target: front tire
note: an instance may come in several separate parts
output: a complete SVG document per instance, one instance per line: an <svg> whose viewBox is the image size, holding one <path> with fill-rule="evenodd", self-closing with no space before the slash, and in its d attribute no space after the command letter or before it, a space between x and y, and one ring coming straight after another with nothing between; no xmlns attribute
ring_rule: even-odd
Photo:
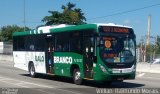
<svg viewBox="0 0 160 94"><path fill-rule="evenodd" d="M36 77L35 68L32 62L29 67L29 73L32 78L35 78Z"/></svg>
<svg viewBox="0 0 160 94"><path fill-rule="evenodd" d="M73 79L74 83L78 85L82 84L82 79L80 75L81 75L80 70L78 69L74 69L73 74Z"/></svg>

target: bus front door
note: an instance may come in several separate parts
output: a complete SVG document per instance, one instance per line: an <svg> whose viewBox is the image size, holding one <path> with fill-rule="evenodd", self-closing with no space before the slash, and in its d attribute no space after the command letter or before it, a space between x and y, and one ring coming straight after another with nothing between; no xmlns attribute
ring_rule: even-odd
<svg viewBox="0 0 160 94"><path fill-rule="evenodd" d="M84 53L83 52L84 56L84 62L83 60L84 64L84 74L85 78L92 79L93 77L93 61L94 53L93 55L94 51L94 38L92 37L85 37L84 40L86 41L83 41L83 45L84 45L83 49Z"/></svg>
<svg viewBox="0 0 160 94"><path fill-rule="evenodd" d="M46 72L50 74L54 74L54 63L53 59L54 53L54 38L53 37L49 37L49 39L47 36L46 41Z"/></svg>

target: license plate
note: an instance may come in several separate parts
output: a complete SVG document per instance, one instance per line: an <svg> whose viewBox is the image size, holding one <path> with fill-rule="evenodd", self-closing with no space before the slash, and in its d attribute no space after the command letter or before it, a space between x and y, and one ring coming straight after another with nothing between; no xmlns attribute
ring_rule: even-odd
<svg viewBox="0 0 160 94"><path fill-rule="evenodd" d="M121 71L119 70L112 70L112 73L121 73Z"/></svg>
<svg viewBox="0 0 160 94"><path fill-rule="evenodd" d="M130 69L112 69L112 73L129 73L133 71Z"/></svg>
<svg viewBox="0 0 160 94"><path fill-rule="evenodd" d="M133 71L130 69L125 69L121 71L123 72L121 73L128 73Z"/></svg>

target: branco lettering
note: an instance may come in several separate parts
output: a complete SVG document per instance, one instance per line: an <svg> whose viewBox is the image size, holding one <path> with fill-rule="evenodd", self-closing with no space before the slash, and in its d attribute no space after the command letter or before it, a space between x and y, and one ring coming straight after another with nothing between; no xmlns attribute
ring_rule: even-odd
<svg viewBox="0 0 160 94"><path fill-rule="evenodd" d="M61 63L68 64L72 64L72 57L64 57L54 56L54 63Z"/></svg>

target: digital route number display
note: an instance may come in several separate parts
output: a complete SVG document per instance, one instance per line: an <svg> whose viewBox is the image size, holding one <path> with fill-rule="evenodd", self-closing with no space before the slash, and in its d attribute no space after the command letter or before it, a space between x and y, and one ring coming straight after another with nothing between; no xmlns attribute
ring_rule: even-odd
<svg viewBox="0 0 160 94"><path fill-rule="evenodd" d="M129 30L129 28L117 27L111 27L107 26L103 26L100 28L100 32L109 32L122 33L129 33L130 28Z"/></svg>

